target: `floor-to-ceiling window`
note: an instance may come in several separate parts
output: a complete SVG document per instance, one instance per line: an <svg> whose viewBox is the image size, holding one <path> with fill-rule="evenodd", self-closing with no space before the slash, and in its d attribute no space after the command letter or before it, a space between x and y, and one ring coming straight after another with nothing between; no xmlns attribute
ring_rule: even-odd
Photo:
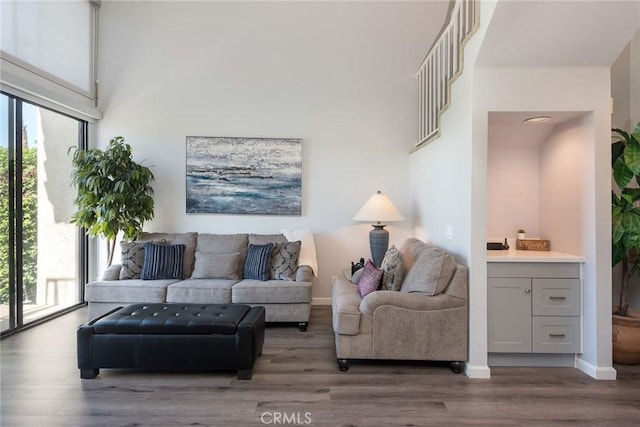
<svg viewBox="0 0 640 427"><path fill-rule="evenodd" d="M0 243L0 325L3 334L42 320L79 304L83 301L82 291L86 276L86 240L70 221L74 208L75 190L71 183L71 149L86 147L87 122L35 105L3 92L0 96Z"/></svg>

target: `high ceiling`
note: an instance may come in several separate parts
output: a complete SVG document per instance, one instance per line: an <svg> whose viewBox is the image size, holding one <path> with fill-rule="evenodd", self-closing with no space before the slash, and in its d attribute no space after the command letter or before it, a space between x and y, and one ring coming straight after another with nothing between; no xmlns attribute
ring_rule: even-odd
<svg viewBox="0 0 640 427"><path fill-rule="evenodd" d="M607 0L585 1L557 0L498 0L476 65L490 67L566 67L589 66L610 66L615 60L631 38L640 27L640 0Z"/></svg>

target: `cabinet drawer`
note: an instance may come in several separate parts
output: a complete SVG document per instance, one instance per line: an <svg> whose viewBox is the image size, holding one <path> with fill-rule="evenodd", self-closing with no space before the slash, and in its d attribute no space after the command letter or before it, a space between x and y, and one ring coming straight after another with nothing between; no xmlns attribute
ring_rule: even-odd
<svg viewBox="0 0 640 427"><path fill-rule="evenodd" d="M491 262L487 264L487 273L488 277L515 277L548 278L580 278L580 264L576 263L542 263L520 262L501 263L499 262Z"/></svg>
<svg viewBox="0 0 640 427"><path fill-rule="evenodd" d="M532 351L536 353L579 353L581 345L580 340L580 317L568 317L536 316L532 316Z"/></svg>
<svg viewBox="0 0 640 427"><path fill-rule="evenodd" d="M546 316L579 316L581 313L581 283L580 279L532 279L532 314Z"/></svg>

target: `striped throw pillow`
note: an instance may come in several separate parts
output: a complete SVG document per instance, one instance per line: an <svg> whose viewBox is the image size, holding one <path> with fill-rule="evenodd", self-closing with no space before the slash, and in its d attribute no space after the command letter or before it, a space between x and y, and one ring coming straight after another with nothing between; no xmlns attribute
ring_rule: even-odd
<svg viewBox="0 0 640 427"><path fill-rule="evenodd" d="M268 280L270 275L269 273L273 250L276 244L270 243L263 245L259 245L249 244L247 256L244 268L244 278L247 279L260 280L264 281Z"/></svg>
<svg viewBox="0 0 640 427"><path fill-rule="evenodd" d="M186 245L182 244L168 245L157 244L152 242L148 242L144 244L144 257L143 266L140 278L144 280L167 279L183 279L183 261Z"/></svg>

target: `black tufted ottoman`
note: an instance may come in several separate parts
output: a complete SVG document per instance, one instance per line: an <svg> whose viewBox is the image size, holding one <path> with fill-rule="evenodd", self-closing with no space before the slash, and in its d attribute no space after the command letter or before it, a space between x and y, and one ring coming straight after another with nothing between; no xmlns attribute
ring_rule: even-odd
<svg viewBox="0 0 640 427"><path fill-rule="evenodd" d="M251 379L254 362L261 353L264 340L265 322L265 308L236 304L136 304L116 309L79 327L77 331L77 348L78 366L81 371L81 378L90 379L99 375L99 368L125 368L183 370L237 370L238 379Z"/></svg>

